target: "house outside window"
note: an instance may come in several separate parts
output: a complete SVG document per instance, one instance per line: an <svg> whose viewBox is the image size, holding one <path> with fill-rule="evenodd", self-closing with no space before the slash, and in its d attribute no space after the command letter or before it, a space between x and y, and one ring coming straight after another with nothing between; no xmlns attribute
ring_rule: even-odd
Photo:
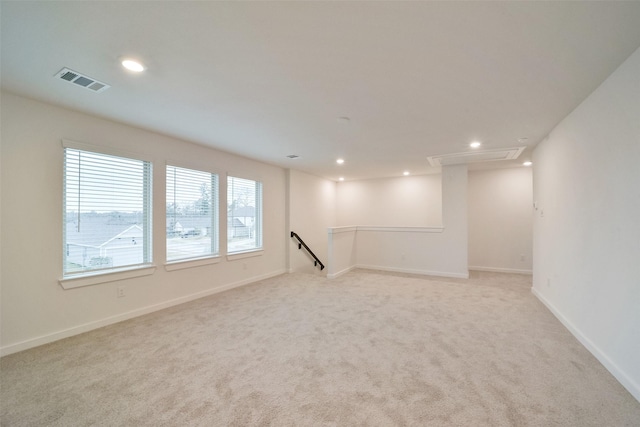
<svg viewBox="0 0 640 427"><path fill-rule="evenodd" d="M152 262L151 239L151 163L146 161L98 153L65 146L64 153L63 216L63 276L68 277L84 273L107 272L125 267L141 266Z"/></svg>
<svg viewBox="0 0 640 427"><path fill-rule="evenodd" d="M218 176L212 173L166 165L166 227L167 261L179 261L218 255Z"/></svg>
<svg viewBox="0 0 640 427"><path fill-rule="evenodd" d="M262 182L229 176L227 178L227 249L228 253L246 252L261 249L262 247Z"/></svg>

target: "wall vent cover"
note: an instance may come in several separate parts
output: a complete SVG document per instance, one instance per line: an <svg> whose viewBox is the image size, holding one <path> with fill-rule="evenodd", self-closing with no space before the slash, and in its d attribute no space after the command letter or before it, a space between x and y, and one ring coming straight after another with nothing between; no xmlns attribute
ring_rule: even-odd
<svg viewBox="0 0 640 427"><path fill-rule="evenodd" d="M111 87L111 86L105 83L92 78L67 68L64 68L58 72L55 77L78 86L79 86L96 93L102 92Z"/></svg>
<svg viewBox="0 0 640 427"><path fill-rule="evenodd" d="M485 150L469 152L448 154L435 156L429 156L428 160L431 166L441 166L467 164L474 163L492 161L515 160L524 151L526 147L515 147L513 148L508 148L489 150Z"/></svg>

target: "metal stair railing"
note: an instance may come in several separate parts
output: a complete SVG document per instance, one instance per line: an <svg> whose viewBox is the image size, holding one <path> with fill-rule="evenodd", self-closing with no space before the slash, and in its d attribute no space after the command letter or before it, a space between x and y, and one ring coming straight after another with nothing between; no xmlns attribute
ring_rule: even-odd
<svg viewBox="0 0 640 427"><path fill-rule="evenodd" d="M298 241L298 249L301 249L304 245L304 247L307 251L314 259L314 266L316 266L320 265L320 270L322 271L323 270L325 266L324 265L320 260L313 252L305 243L296 232L291 231L290 236Z"/></svg>

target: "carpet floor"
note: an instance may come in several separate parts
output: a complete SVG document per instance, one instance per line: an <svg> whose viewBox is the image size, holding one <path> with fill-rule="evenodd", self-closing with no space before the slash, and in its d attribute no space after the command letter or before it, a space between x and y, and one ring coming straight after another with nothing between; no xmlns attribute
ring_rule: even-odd
<svg viewBox="0 0 640 427"><path fill-rule="evenodd" d="M306 274L286 274L1 358L1 425L6 426L438 426L640 426L640 405L532 294L530 276L473 272L469 280L445 279L356 270L333 280Z"/></svg>

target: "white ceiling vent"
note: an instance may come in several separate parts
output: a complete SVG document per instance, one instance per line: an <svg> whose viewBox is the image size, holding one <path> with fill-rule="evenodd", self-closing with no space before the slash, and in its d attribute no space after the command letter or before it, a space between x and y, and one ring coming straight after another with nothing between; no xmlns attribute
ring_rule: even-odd
<svg viewBox="0 0 640 427"><path fill-rule="evenodd" d="M509 148L489 150L484 150L435 156L429 156L428 160L431 166L439 166L456 165L483 162L494 161L512 160L517 159L520 154L524 151L526 147L516 147L514 148Z"/></svg>
<svg viewBox="0 0 640 427"><path fill-rule="evenodd" d="M64 68L58 72L55 77L82 87L91 91L99 93L111 87L110 85L69 69L68 68Z"/></svg>

